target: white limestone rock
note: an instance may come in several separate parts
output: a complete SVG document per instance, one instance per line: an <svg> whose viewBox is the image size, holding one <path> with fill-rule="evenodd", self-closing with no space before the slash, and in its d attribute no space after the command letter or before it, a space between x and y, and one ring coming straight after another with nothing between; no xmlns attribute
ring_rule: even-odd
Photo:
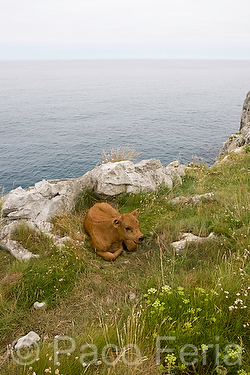
<svg viewBox="0 0 250 375"><path fill-rule="evenodd" d="M9 239L5 240L2 240L0 243L0 247L10 252L17 260L22 261L26 261L32 259L30 258L35 258L39 257L39 255L31 253L31 252L24 248L22 246L19 242Z"/></svg>
<svg viewBox="0 0 250 375"><path fill-rule="evenodd" d="M28 334L18 339L18 340L14 347L15 350L19 350L23 348L29 347L38 342L40 339L39 335L33 331L30 331Z"/></svg>
<svg viewBox="0 0 250 375"><path fill-rule="evenodd" d="M178 241L171 243L171 246L176 250L174 251L178 254L183 250L185 249L188 243L198 243L213 239L216 239L216 237L214 233L210 233L208 237L203 237L197 236L191 233L184 233L182 236L180 241Z"/></svg>
<svg viewBox="0 0 250 375"><path fill-rule="evenodd" d="M128 298L129 296L129 300L131 300L131 301L136 299L136 296L134 292L133 291L129 291Z"/></svg>
<svg viewBox="0 0 250 375"><path fill-rule="evenodd" d="M171 166L163 167L160 161L155 159L151 159L147 160L144 160L134 165L131 161L124 161L113 163L110 162L97 167L92 172L92 180L94 192L97 196L115 196L124 193L137 193L141 192L154 191L162 184L171 189L173 185L173 180L177 179L181 180L180 174L178 173L179 163L177 167ZM179 171L183 176L184 172L184 168L180 168Z"/></svg>
<svg viewBox="0 0 250 375"><path fill-rule="evenodd" d="M168 169L172 171L175 171L173 172L181 177L184 177L186 173L185 174L186 166L187 165L184 165L180 164L179 160L177 160L172 162L166 167L167 171Z"/></svg>
<svg viewBox="0 0 250 375"><path fill-rule="evenodd" d="M81 189L88 186L90 183L90 175L89 172L78 179L48 181L44 180L37 183L34 186L27 189L23 189L19 187L11 191L7 196L2 205L2 215L9 221L17 220L21 219L30 220L34 222L50 221L52 217L61 213L70 211L73 207L75 198Z"/></svg>
<svg viewBox="0 0 250 375"><path fill-rule="evenodd" d="M3 226L0 230L0 240L6 239L10 238L12 234L13 234L16 229L17 231L18 225L21 223L17 221L14 221L10 223Z"/></svg>
<svg viewBox="0 0 250 375"><path fill-rule="evenodd" d="M41 309L45 309L47 307L46 302L40 302L42 303L36 302L33 304L34 309L38 310Z"/></svg>

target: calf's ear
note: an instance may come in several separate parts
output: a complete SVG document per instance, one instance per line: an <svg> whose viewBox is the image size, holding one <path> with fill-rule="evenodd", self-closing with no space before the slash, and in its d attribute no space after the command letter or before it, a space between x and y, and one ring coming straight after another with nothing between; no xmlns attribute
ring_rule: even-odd
<svg viewBox="0 0 250 375"><path fill-rule="evenodd" d="M130 213L135 217L137 217L139 215L140 209L139 208L137 209Z"/></svg>
<svg viewBox="0 0 250 375"><path fill-rule="evenodd" d="M112 222L112 225L116 228L118 228L120 224L120 221L118 219L114 219Z"/></svg>

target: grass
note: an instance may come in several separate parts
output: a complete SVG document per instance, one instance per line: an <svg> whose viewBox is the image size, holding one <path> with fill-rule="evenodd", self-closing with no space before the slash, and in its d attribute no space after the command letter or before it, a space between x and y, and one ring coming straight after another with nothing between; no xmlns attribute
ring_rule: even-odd
<svg viewBox="0 0 250 375"><path fill-rule="evenodd" d="M209 168L202 164L192 164L188 169L182 185L176 184L171 191L163 187L153 193L122 195L108 202L122 213L131 211L140 206L140 228L145 236L145 242L133 253L124 252L114 263L107 263L95 254L83 226L83 219L87 210L98 200L90 191L83 192L79 197L74 210L69 214L53 219L55 234L72 238L61 248L56 248L49 238L21 226L15 237L23 246L40 255L39 259L33 259L26 263L21 263L12 258L7 252L1 251L0 312L0 374L40 375L46 373L70 375L77 374L149 375L154 374L216 374L223 370L230 374L245 375L250 373L250 351L249 332L250 328L249 297L250 293L249 232L250 210L250 155L246 154L230 156L228 161ZM13 352L11 357L7 355L6 346L33 329L41 337L38 348L34 347L31 352L24 350L20 353ZM179 239L184 232L207 236L212 232L216 233L217 239L199 244L190 244L178 257L169 244ZM172 206L169 200L180 195L187 196L213 192L216 199L197 206L192 204ZM33 305L35 301L46 301L47 309L34 310Z"/></svg>
<svg viewBox="0 0 250 375"><path fill-rule="evenodd" d="M108 153L103 150L102 155L102 163L106 163L111 162L113 163L116 162L128 160L131 161L137 159L141 154L142 153L137 153L136 150L129 147L124 147L126 148L121 148L113 149Z"/></svg>

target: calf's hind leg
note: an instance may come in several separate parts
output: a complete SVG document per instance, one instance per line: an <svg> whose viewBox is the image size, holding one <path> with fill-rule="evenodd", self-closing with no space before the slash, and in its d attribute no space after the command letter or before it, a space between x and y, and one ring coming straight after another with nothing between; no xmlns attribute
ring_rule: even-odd
<svg viewBox="0 0 250 375"><path fill-rule="evenodd" d="M119 255L124 251L122 250L124 249L120 248L119 249L114 252L115 253L108 252L96 251L96 254L102 257L104 260L109 261L115 261Z"/></svg>

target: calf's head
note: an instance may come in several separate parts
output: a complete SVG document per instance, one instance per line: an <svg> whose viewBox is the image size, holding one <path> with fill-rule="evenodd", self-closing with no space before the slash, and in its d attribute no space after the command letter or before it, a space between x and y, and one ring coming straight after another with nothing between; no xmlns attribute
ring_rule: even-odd
<svg viewBox="0 0 250 375"><path fill-rule="evenodd" d="M117 230L118 236L119 234L120 239L125 240L130 240L135 242L136 243L140 243L142 242L144 237L142 233L140 232L139 227L139 222L137 219L137 217L139 213L139 209L137 209L130 213L126 213L114 219L112 223L113 225Z"/></svg>

